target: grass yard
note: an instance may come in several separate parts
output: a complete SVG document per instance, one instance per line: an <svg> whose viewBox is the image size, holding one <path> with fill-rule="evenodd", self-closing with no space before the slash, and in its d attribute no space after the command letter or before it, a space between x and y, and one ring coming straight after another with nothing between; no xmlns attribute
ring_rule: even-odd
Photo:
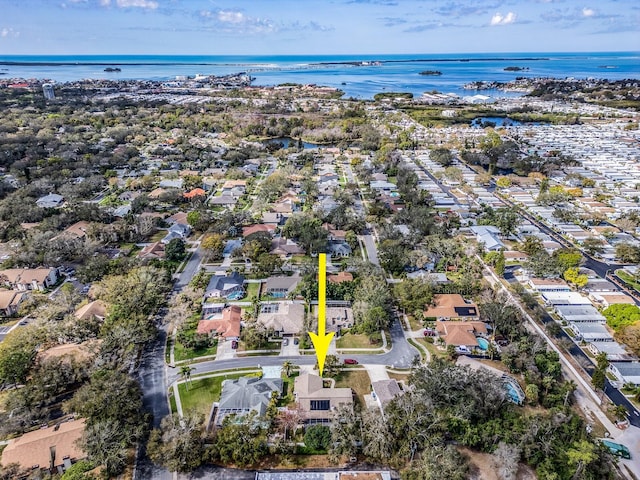
<svg viewBox="0 0 640 480"><path fill-rule="evenodd" d="M352 389L357 396L358 401L361 407L365 408L364 394L371 394L371 381L366 370L343 370L336 378L336 387L348 387Z"/></svg>
<svg viewBox="0 0 640 480"><path fill-rule="evenodd" d="M417 320L414 315L407 315L410 325L412 331L413 331L425 328L422 322Z"/></svg>
<svg viewBox="0 0 640 480"><path fill-rule="evenodd" d="M223 376L204 378L191 381L187 389L186 383L179 384L178 388L183 410L185 412L193 410L206 416L210 411L213 402L220 400L222 386L222 382L227 379L235 379L246 375L246 373L230 373Z"/></svg>
<svg viewBox="0 0 640 480"><path fill-rule="evenodd" d="M426 347L430 354L433 356L445 358L447 357L447 354L446 350L441 350L436 347L433 343L428 343L426 339L424 338L416 338L418 339L413 339L415 340L422 345Z"/></svg>
<svg viewBox="0 0 640 480"><path fill-rule="evenodd" d="M350 349L359 348L370 349L382 346L382 342L375 343L371 343L367 335L361 334L355 334L347 333L342 336L336 340L336 347L340 349Z"/></svg>
<svg viewBox="0 0 640 480"><path fill-rule="evenodd" d="M267 344L263 346L256 350L280 350L281 348L281 343L279 342L267 342ZM237 349L238 353L246 351L248 351L247 347L244 341L240 341Z"/></svg>
<svg viewBox="0 0 640 480"><path fill-rule="evenodd" d="M616 270L616 275L626 284L632 289L634 289L639 292L640 292L640 283L639 283L635 281L633 276L622 270L618 270L617 272Z"/></svg>
<svg viewBox="0 0 640 480"><path fill-rule="evenodd" d="M399 382L407 382L409 377L409 373L405 374L396 373L387 371L389 378L394 379Z"/></svg>
<svg viewBox="0 0 640 480"><path fill-rule="evenodd" d="M176 340L174 351L174 358L176 362L178 361L191 360L200 357L206 356L215 355L217 351L217 344L211 347L199 349L194 349L186 347Z"/></svg>
<svg viewBox="0 0 640 480"><path fill-rule="evenodd" d="M261 283L247 283L246 286L246 298L248 299L255 298L253 297L259 298L259 292L261 285Z"/></svg>

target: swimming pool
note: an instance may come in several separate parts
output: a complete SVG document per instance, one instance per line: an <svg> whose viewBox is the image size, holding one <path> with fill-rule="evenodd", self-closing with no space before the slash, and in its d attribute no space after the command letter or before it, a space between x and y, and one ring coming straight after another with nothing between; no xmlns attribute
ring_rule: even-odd
<svg viewBox="0 0 640 480"><path fill-rule="evenodd" d="M481 337L476 338L476 339L479 345L479 348L484 351L488 350L489 346L489 342L485 339Z"/></svg>

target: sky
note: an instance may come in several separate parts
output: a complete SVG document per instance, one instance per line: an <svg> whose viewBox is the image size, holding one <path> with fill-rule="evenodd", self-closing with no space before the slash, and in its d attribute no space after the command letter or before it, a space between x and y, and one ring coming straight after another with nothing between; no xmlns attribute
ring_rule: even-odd
<svg viewBox="0 0 640 480"><path fill-rule="evenodd" d="M0 55L41 54L56 55L87 54L270 55L517 52L640 51L640 1L636 0L0 0Z"/></svg>

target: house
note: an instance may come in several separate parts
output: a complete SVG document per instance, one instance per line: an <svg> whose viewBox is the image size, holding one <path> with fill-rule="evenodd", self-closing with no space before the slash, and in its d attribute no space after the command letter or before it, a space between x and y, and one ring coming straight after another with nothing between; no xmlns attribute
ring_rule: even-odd
<svg viewBox="0 0 640 480"><path fill-rule="evenodd" d="M255 411L260 417L265 414L271 398L272 392L277 392L278 396L282 395L283 381L279 378L270 378L243 377L233 380L224 380L222 384L222 391L215 418L215 425L221 426L226 416L231 415L243 416Z"/></svg>
<svg viewBox="0 0 640 480"><path fill-rule="evenodd" d="M240 196L246 192L246 184L247 184L246 180L226 180L222 187L223 192L223 196L225 193L229 194L236 193Z"/></svg>
<svg viewBox="0 0 640 480"><path fill-rule="evenodd" d="M252 234L260 232L265 232L271 235L275 232L276 226L273 224L255 224L249 226L243 227L243 237L247 237Z"/></svg>
<svg viewBox="0 0 640 480"><path fill-rule="evenodd" d="M95 300L85 305L77 310L73 315L79 320L83 320L96 319L102 321L106 318L107 312L107 306L103 301L99 300Z"/></svg>
<svg viewBox="0 0 640 480"><path fill-rule="evenodd" d="M606 354L607 358L610 362L617 361L629 361L637 358L627 352L623 346L614 341L609 342L592 342L587 345L587 348L595 357L601 353Z"/></svg>
<svg viewBox="0 0 640 480"><path fill-rule="evenodd" d="M294 393L296 401L299 404L307 423L322 423L329 422L332 412L341 405L353 406L353 393L351 388L325 388L324 383L322 378L314 374L304 373L295 378L294 387Z"/></svg>
<svg viewBox="0 0 640 480"><path fill-rule="evenodd" d="M141 259L147 260L154 259L165 259L165 244L160 241L159 242L155 242L145 246L142 250L138 252L137 257Z"/></svg>
<svg viewBox="0 0 640 480"><path fill-rule="evenodd" d="M79 221L65 229L61 234L55 238L64 237L74 239L82 239L86 238L87 232L90 226L90 223L85 221Z"/></svg>
<svg viewBox="0 0 640 480"><path fill-rule="evenodd" d="M570 326L575 333L579 340L582 340L586 342L613 342L614 340L604 324L601 323L585 322L576 323L571 321Z"/></svg>
<svg viewBox="0 0 640 480"><path fill-rule="evenodd" d="M277 302L263 303L257 318L257 321L263 325L268 329L273 329L275 335L280 337L297 335L302 331L304 322L305 308L303 304L287 301L285 302Z"/></svg>
<svg viewBox="0 0 640 480"><path fill-rule="evenodd" d="M176 224L187 225L188 225L187 217L187 213L185 212L178 212L168 217L167 217L165 221L171 226Z"/></svg>
<svg viewBox="0 0 640 480"><path fill-rule="evenodd" d="M112 210L112 215L119 218L123 218L128 215L131 211L131 204L124 204Z"/></svg>
<svg viewBox="0 0 640 480"><path fill-rule="evenodd" d="M180 178L176 179L164 179L159 182L159 187L162 188L167 188L182 189L184 183L184 179Z"/></svg>
<svg viewBox="0 0 640 480"><path fill-rule="evenodd" d="M196 188L192 190L183 194L183 197L190 200L197 198L200 198L205 196L206 194L205 190L201 188Z"/></svg>
<svg viewBox="0 0 640 480"><path fill-rule="evenodd" d="M264 287L265 295L277 298L285 298L292 294L301 279L299 276L274 276L267 279Z"/></svg>
<svg viewBox="0 0 640 480"><path fill-rule="evenodd" d="M327 248L327 253L329 253L331 257L336 258L345 258L350 257L352 253L352 249L347 243L343 242L330 242Z"/></svg>
<svg viewBox="0 0 640 480"><path fill-rule="evenodd" d="M441 320L461 319L468 320L477 320L479 317L479 311L476 303L467 303L461 295L457 294L441 294L434 297L434 306L431 306L424 311L425 318L435 318Z"/></svg>
<svg viewBox="0 0 640 480"><path fill-rule="evenodd" d="M327 305L325 309L326 327L327 331L338 331L343 328L347 329L353 327L354 323L353 311L352 311L351 307L345 306L331 306ZM315 314L317 318L317 310Z"/></svg>
<svg viewBox="0 0 640 480"><path fill-rule="evenodd" d="M570 305L559 305L555 307L556 313L564 320L568 322L586 322L605 323L606 319L596 308L591 305L580 305L576 306Z"/></svg>
<svg viewBox="0 0 640 480"><path fill-rule="evenodd" d="M210 298L226 298L235 293L234 297L240 297L240 294L244 294L244 277L237 272L234 272L230 275L225 276L223 275L216 275L212 276L206 289L204 295L205 299Z"/></svg>
<svg viewBox="0 0 640 480"><path fill-rule="evenodd" d="M23 292L15 290L0 290L0 317L8 317L16 314L18 310L20 304L27 296L26 292Z"/></svg>
<svg viewBox="0 0 640 480"><path fill-rule="evenodd" d="M489 225L485 226L473 226L469 228L476 236L477 242L484 245L484 248L488 251L498 251L505 247L504 243L499 239L500 231L501 230L494 226Z"/></svg>
<svg viewBox="0 0 640 480"><path fill-rule="evenodd" d="M636 386L640 386L640 362L611 362L609 365L609 370L623 383L630 383Z"/></svg>
<svg viewBox="0 0 640 480"><path fill-rule="evenodd" d="M290 239L280 237L272 240L270 254L274 254L283 257L294 255L304 255L305 250L301 247L294 241Z"/></svg>
<svg viewBox="0 0 640 480"><path fill-rule="evenodd" d="M507 399L513 403L520 405L524 403L526 396L519 383L515 378L494 367L480 361L474 358L469 357L465 355L460 355L456 361L456 365L469 368L476 371L483 369L501 379L503 383L503 387L507 395Z"/></svg>
<svg viewBox="0 0 640 480"><path fill-rule="evenodd" d="M382 410L391 401L403 393L403 391L398 383L396 379L386 379L372 382L372 387L374 396L380 407Z"/></svg>
<svg viewBox="0 0 640 480"><path fill-rule="evenodd" d="M54 285L58 279L58 270L53 268L19 269L21 268L14 269L0 270L0 284L4 283L15 289L22 291L31 290L38 290L42 291Z"/></svg>
<svg viewBox="0 0 640 480"><path fill-rule="evenodd" d="M57 208L61 206L64 202L64 197L57 194L51 193L47 195L39 198L36 202L37 206L43 208Z"/></svg>
<svg viewBox="0 0 640 480"><path fill-rule="evenodd" d="M589 297L599 304L604 308L608 307L615 304L628 304L635 305L634 299L628 295L622 292L590 292Z"/></svg>
<svg viewBox="0 0 640 480"><path fill-rule="evenodd" d="M510 251L504 251L504 256L506 261L509 262L509 261L514 262L523 262L527 260L528 260L528 255L526 253L518 251L508 250Z"/></svg>
<svg viewBox="0 0 640 480"><path fill-rule="evenodd" d="M191 228L187 225L178 223L175 223L169 228L168 233L161 241L164 244L168 244L172 240L178 238L183 240L187 238L191 232Z"/></svg>
<svg viewBox="0 0 640 480"><path fill-rule="evenodd" d="M447 346L452 345L456 347L465 347L470 350L479 346L479 344L475 338L479 335L487 335L487 328L483 322L475 321L436 321L436 330Z"/></svg>
<svg viewBox="0 0 640 480"><path fill-rule="evenodd" d="M255 480L391 480L391 472L387 471L355 471L351 470L338 472L332 471L321 472L316 471L310 472L295 471L297 472L275 471L260 471L256 473Z"/></svg>
<svg viewBox="0 0 640 480"><path fill-rule="evenodd" d="M353 281L354 278L352 273L346 271L342 271L336 274L331 274L327 275L327 278L328 282L338 284L340 283Z"/></svg>
<svg viewBox="0 0 640 480"><path fill-rule="evenodd" d="M5 466L15 462L24 470L45 470L57 473L62 473L78 460L83 459L86 455L79 445L79 441L84 431L85 426L84 419L61 423L57 425L28 432L17 438L10 440L2 452L0 463Z"/></svg>
<svg viewBox="0 0 640 480"><path fill-rule="evenodd" d="M209 203L212 205L226 207L231 207L235 206L237 202L237 198L233 196L229 195L221 195L210 198Z"/></svg>
<svg viewBox="0 0 640 480"><path fill-rule="evenodd" d="M264 212L262 215L262 220L264 224L277 226L285 224L287 217L281 213L277 212Z"/></svg>
<svg viewBox="0 0 640 480"><path fill-rule="evenodd" d="M198 334L214 334L225 339L237 340L240 335L241 326L242 310L239 306L230 306L223 309L220 314L209 315L198 323L197 330Z"/></svg>
<svg viewBox="0 0 640 480"><path fill-rule="evenodd" d="M571 292L571 288L564 280L560 279L552 279L534 278L530 278L528 282L529 286L533 289L539 292Z"/></svg>
<svg viewBox="0 0 640 480"><path fill-rule="evenodd" d="M550 291L542 293L542 297L544 301L548 305L556 306L563 305L577 306L580 305L592 305L591 301L586 297L576 292L560 292Z"/></svg>
<svg viewBox="0 0 640 480"><path fill-rule="evenodd" d="M407 279L421 279L429 283L438 284L443 284L450 283L446 274L447 273L443 273L429 272L422 269L420 269L413 272L407 273Z"/></svg>

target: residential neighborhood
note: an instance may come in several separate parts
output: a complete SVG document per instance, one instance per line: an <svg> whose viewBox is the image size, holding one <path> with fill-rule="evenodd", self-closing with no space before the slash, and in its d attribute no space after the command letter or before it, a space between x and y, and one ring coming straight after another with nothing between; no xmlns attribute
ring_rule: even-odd
<svg viewBox="0 0 640 480"><path fill-rule="evenodd" d="M12 160L0 164L0 256L0 461L2 478L191 478L216 467L260 478L318 474L318 478L567 478L611 479L639 477L640 450L640 189L638 113L633 110L532 99L543 119L502 126L460 120L466 114L478 119L519 117L523 101L507 98L491 103L456 103L435 94L410 102L384 97L369 101L341 99L334 90L298 86L207 90L209 102L153 103L135 88L119 100L104 91L76 111L49 112L49 105L19 109L8 96L1 134ZM32 149L37 152L36 132L50 139L48 160L34 161L15 146L24 128L33 129ZM321 361L309 333L331 337ZM632 458L617 454L600 441L604 438L626 447ZM486 476L510 468L519 475ZM135 119L119 127L123 112Z"/></svg>

